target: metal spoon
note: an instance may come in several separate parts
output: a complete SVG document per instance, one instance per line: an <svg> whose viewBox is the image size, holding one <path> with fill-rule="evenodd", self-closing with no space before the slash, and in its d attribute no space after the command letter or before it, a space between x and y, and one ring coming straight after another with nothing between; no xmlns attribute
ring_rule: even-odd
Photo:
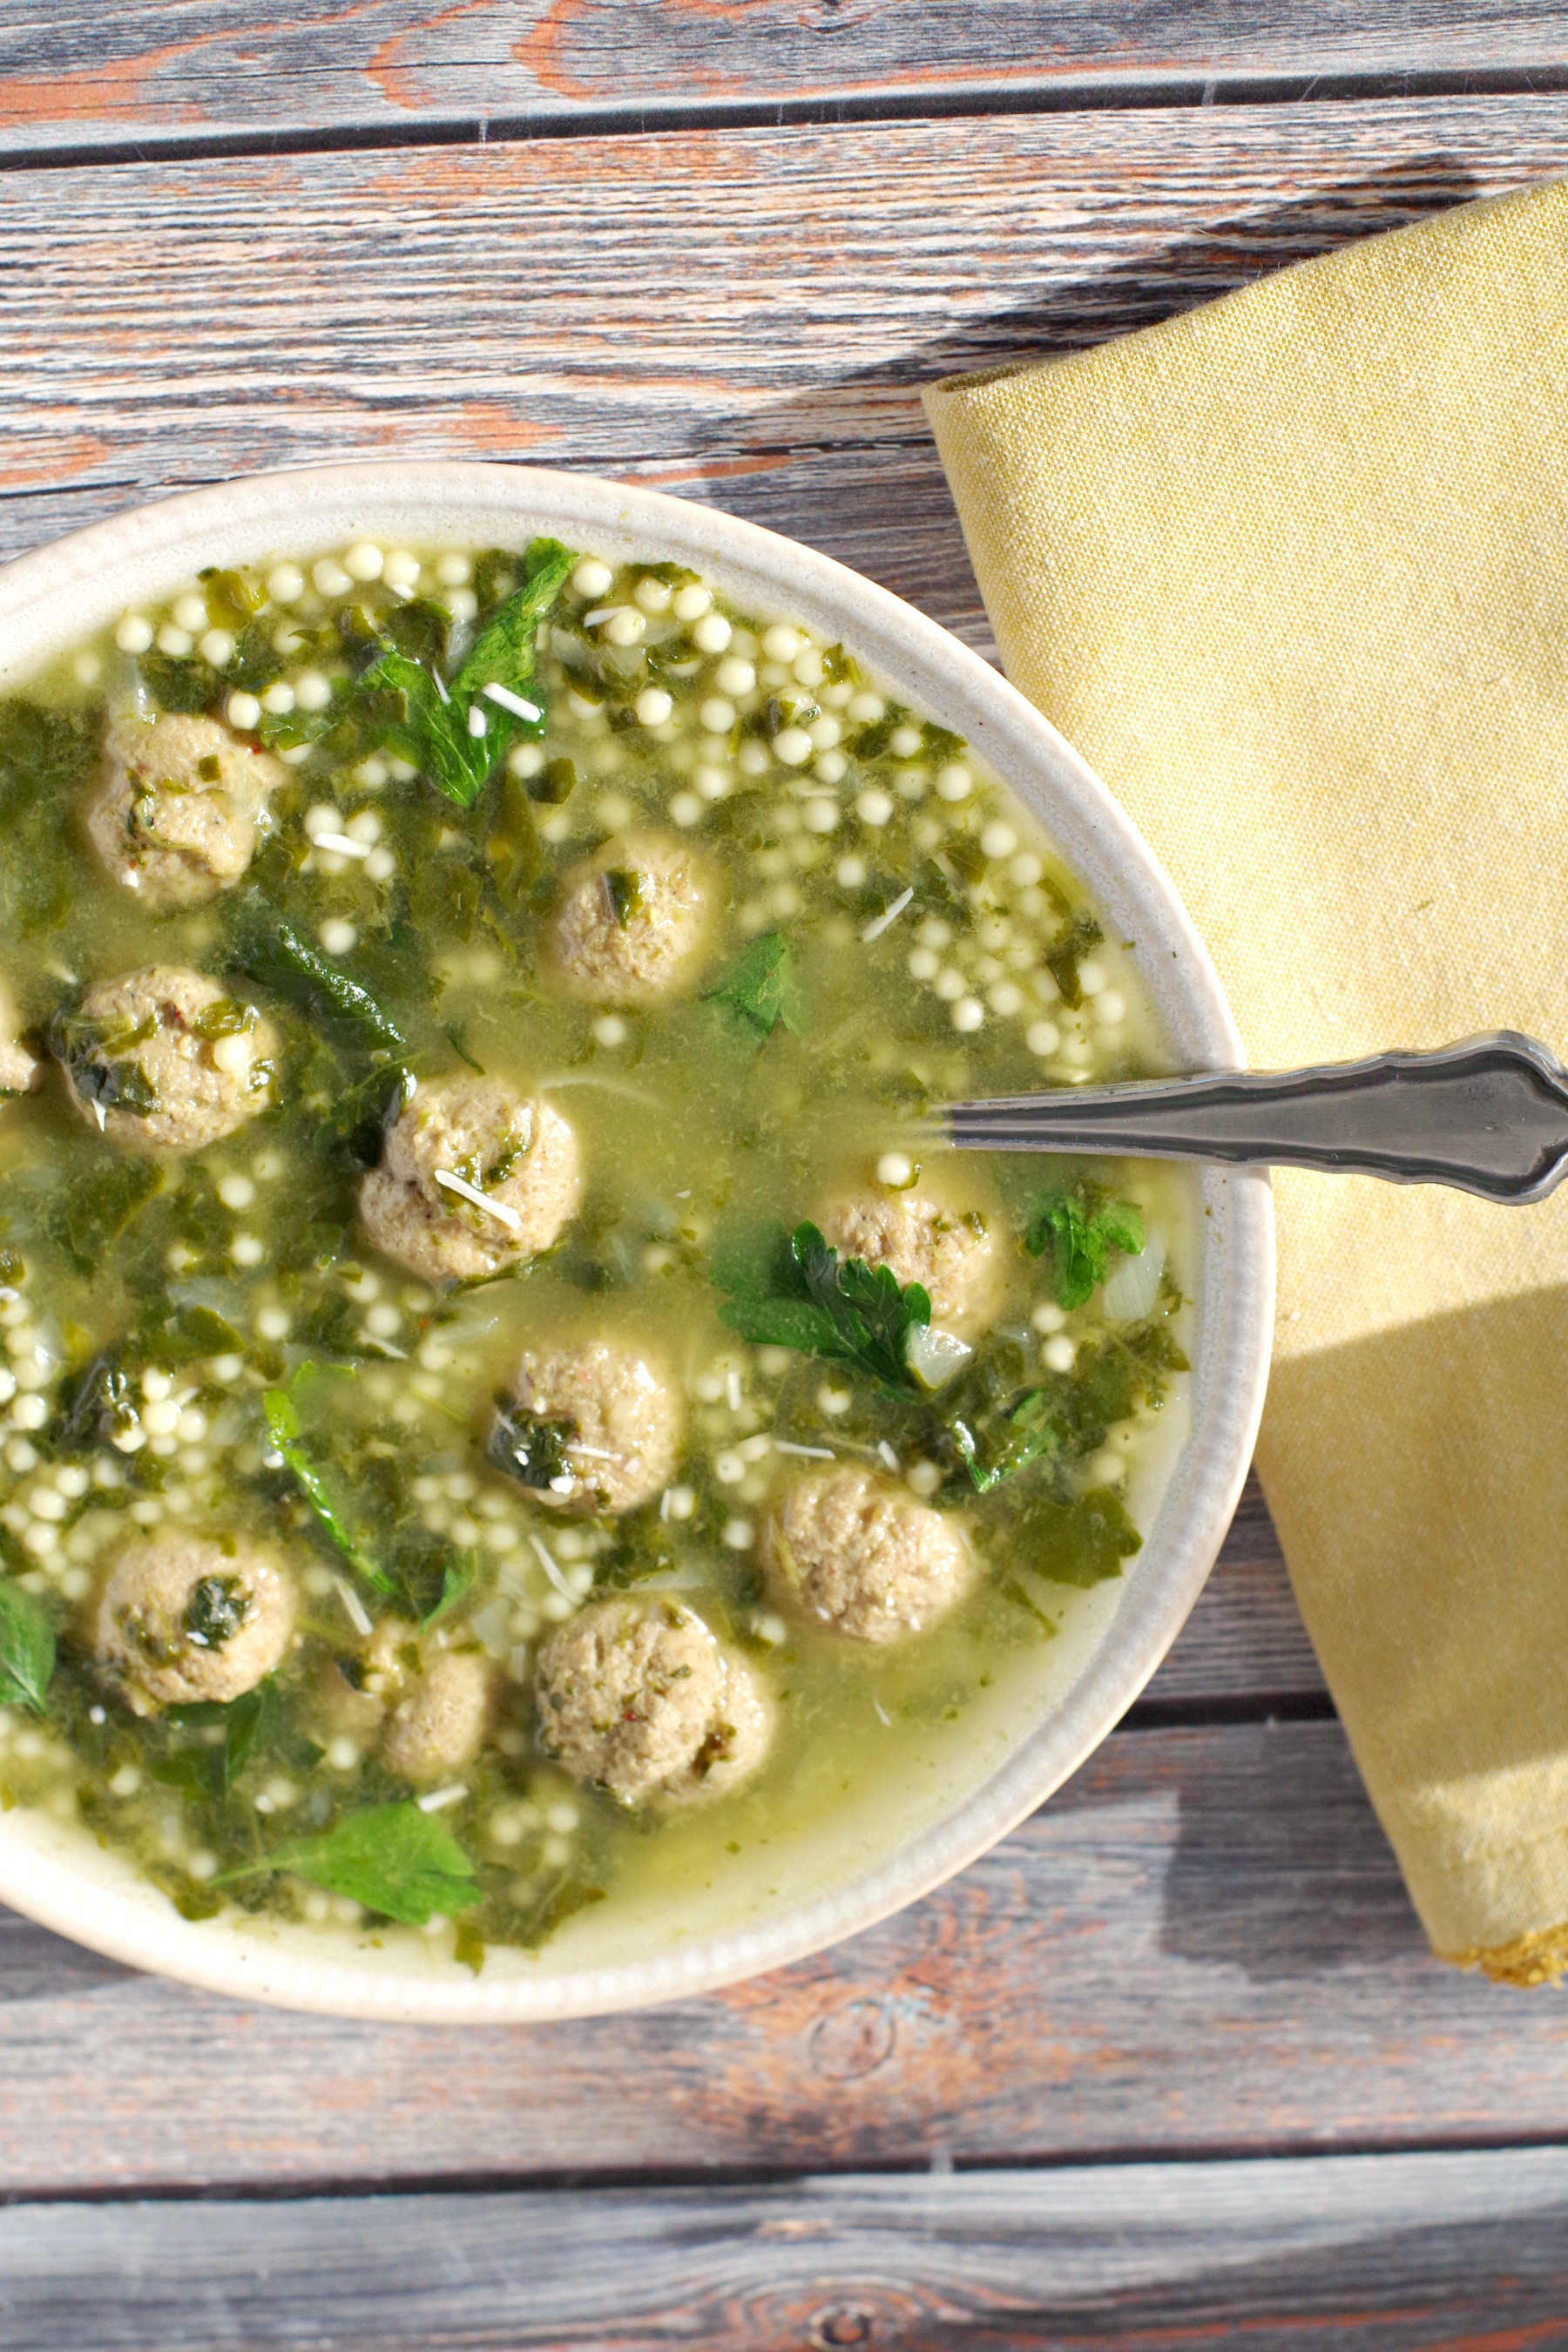
<svg viewBox="0 0 1568 2352"><path fill-rule="evenodd" d="M1568 1171L1568 1071L1546 1045L1518 1033L1499 1030L1437 1051L1394 1051L1362 1061L1281 1073L1226 1072L953 1104L938 1114L945 1139L963 1149L1096 1153L1294 1166L1453 1187L1505 1205L1543 1199Z"/></svg>

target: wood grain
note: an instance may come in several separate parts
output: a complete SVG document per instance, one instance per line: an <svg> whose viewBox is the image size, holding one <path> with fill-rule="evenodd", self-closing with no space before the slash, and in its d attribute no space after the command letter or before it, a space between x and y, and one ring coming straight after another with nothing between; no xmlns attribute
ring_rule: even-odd
<svg viewBox="0 0 1568 2352"><path fill-rule="evenodd" d="M105 172L10 173L0 226L8 331L0 350L0 549L6 553L89 514L195 479L333 457L460 454L581 467L646 479L794 531L879 577L983 646L989 638L917 397L929 377L1094 341L1219 292L1273 266L1447 205L1561 172L1568 163L1568 99L1542 98L1244 109L576 140L507 147L173 163Z"/></svg>
<svg viewBox="0 0 1568 2352"><path fill-rule="evenodd" d="M1268 2352L1331 2342L1352 2352L1426 2352L1433 2344L1521 2352L1568 2343L1568 2152L1513 2151L875 2179L814 2179L775 2187L285 2201L34 2207L0 2214L0 2319L9 2343L44 2352L475 2352L527 2347L704 2347L704 2352L787 2352L787 2347L1011 2347L1196 2344Z"/></svg>
<svg viewBox="0 0 1568 2352"><path fill-rule="evenodd" d="M233 0L124 0L114 11L63 12L39 0L14 0L0 28L0 152L264 131L401 135L435 124L568 126L578 117L634 121L649 108L700 115L735 105L928 106L1126 102L1179 89L1400 84L1415 78L1549 74L1568 61L1568 14L1559 5L1505 0L1457 12L1414 1L1322 0L1304 10L1273 0L1221 0L1200 10L1169 0L297 0L288 7Z"/></svg>
<svg viewBox="0 0 1568 2352"><path fill-rule="evenodd" d="M1568 2136L1568 2008L1551 1995L1499 1991L1429 1958L1336 1724L1286 1723L1119 1733L1040 1814L946 1889L837 1950L721 1994L636 2015L540 2030L393 2029L269 2013L122 1973L16 1923L0 1940L0 2192L16 2195L321 2183L481 2183L637 2172L797 2170L1123 2156L1253 2154Z"/></svg>

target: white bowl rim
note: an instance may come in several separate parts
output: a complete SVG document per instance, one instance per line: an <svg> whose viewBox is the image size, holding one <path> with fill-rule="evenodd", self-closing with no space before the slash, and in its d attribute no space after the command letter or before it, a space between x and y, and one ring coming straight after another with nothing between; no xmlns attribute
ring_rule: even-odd
<svg viewBox="0 0 1568 2352"><path fill-rule="evenodd" d="M867 1928L933 1889L990 1848L1072 1775L1134 1701L1185 1621L1222 1542L1248 1466L1267 1381L1273 1319L1274 1244L1270 1187L1258 1171L1215 1172L1205 1179L1209 1262L1221 1243L1226 1276L1199 1298L1223 1377L1196 1410L1170 1484L1181 1487L1180 1525L1168 1526L1170 1492L1146 1539L1136 1580L1078 1680L998 1768L951 1812L843 1885L765 1922L628 1964L489 1982L449 1963L428 1978L323 1959L182 1919L152 1885L98 1882L78 1856L48 1851L26 1832L24 1808L0 1819L0 1900L45 1927L124 1964L225 1994L321 2013L392 2021L506 2023L616 2011L711 1990L784 1966ZM1096 868L1140 915L1139 950L1160 950L1167 1007L1173 1001L1193 1052L1214 1068L1243 1066L1242 1043L1208 953L1154 855L1083 759L994 669L935 622L831 557L695 501L585 474L467 460L371 461L277 470L191 490L100 520L0 567L0 646L35 630L21 669L96 622L74 617L68 632L47 616L97 602L97 624L136 597L169 594L200 561L249 561L235 541L273 529L271 546L298 555L365 535L423 537L406 518L420 509L460 517L511 509L519 525L606 546L632 540L717 574L752 573L786 609L828 608L849 616L844 634L883 671L919 667L923 703L942 718L970 705L966 732L1002 775L1026 762L1053 781L1058 813L1043 819L1091 887Z"/></svg>

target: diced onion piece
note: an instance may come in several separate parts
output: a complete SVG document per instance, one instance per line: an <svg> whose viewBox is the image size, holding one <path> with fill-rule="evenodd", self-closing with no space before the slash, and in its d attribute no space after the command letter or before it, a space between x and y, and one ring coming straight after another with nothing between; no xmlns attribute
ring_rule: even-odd
<svg viewBox="0 0 1568 2352"><path fill-rule="evenodd" d="M968 1361L973 1352L971 1347L954 1335L932 1325L911 1326L905 1338L904 1351L906 1365L925 1388L934 1391L946 1383Z"/></svg>
<svg viewBox="0 0 1568 2352"><path fill-rule="evenodd" d="M1102 1292L1104 1313L1111 1320L1141 1320L1152 1311L1159 1294L1166 1252L1163 1235L1149 1233L1142 1251L1135 1256L1123 1258L1107 1278Z"/></svg>

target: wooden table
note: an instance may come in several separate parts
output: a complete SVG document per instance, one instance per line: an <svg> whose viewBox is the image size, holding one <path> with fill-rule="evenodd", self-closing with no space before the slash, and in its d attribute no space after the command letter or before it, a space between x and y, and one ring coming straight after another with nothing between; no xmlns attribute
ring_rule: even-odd
<svg viewBox="0 0 1568 2352"><path fill-rule="evenodd" d="M377 2347L1167 2345L1538 2347L1568 2344L1568 2019L1561 1996L1494 1990L1429 1958L1300 1627L1262 1501L1249 1491L1208 1592L1145 1699L1071 1785L981 1865L881 1929L768 1979L638 2016L537 2031L395 2031L252 2011L132 1975L8 1916L0 1925L0 2341L14 2348ZM649 481L779 527L859 565L984 648L988 634L916 395L932 375L1101 339L1346 238L1568 169L1568 8L1517 0L1449 10L1423 0L121 0L113 9L12 0L0 22L1 555L171 488L264 466L398 452L546 461Z"/></svg>

